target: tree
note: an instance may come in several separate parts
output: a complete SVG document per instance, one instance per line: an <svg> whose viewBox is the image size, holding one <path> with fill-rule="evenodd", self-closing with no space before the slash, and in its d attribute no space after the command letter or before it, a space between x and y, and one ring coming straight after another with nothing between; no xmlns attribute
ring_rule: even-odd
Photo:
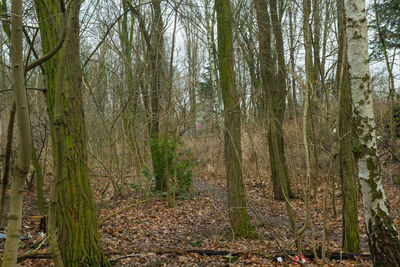
<svg viewBox="0 0 400 267"><path fill-rule="evenodd" d="M372 92L369 81L369 67L367 25L365 5L365 0L345 0L345 14L347 46L347 54L349 66L350 84L352 93L353 109L353 115L355 122L355 129L358 136L358 143L356 146L356 150L358 162L358 173L363 201L366 230L368 237L368 241L374 266L400 266L400 243L396 229L389 211L389 205L383 187L379 159L377 153L376 133L372 97Z"/></svg>
<svg viewBox="0 0 400 267"><path fill-rule="evenodd" d="M233 45L232 34L232 20L231 5L229 0L215 0L215 7L217 15L218 56L219 68L220 84L222 92L224 107L224 149L226 169L226 173L228 197L228 205L230 222L233 233L236 237L254 238L257 237L255 230L251 224L247 209L245 188L244 183L242 165L241 134L241 114L239 100L235 86Z"/></svg>
<svg viewBox="0 0 400 267"><path fill-rule="evenodd" d="M352 110L351 93L349 81L349 72L346 52L347 46L346 42L343 0L337 0L338 22L338 41L339 45L338 50L338 61L336 75L336 85L339 97L339 151L340 173L342 184L342 201L343 205L342 210L343 232L342 245L345 252L359 253L361 249L360 246L360 237L358 223L358 211L357 186L355 162L353 151L353 141L354 139L352 123Z"/></svg>
<svg viewBox="0 0 400 267"><path fill-rule="evenodd" d="M373 51L373 55L377 57L381 57L384 50L384 45L388 49L396 48L400 48L399 39L400 41L400 24L398 20L394 18L400 18L400 0L386 0L384 1L380 1L376 3L374 2L370 4L373 5L374 12L376 16L371 22L371 26L376 30L374 36L372 40ZM381 40L382 38L385 40L384 44Z"/></svg>
<svg viewBox="0 0 400 267"><path fill-rule="evenodd" d="M160 136L159 137L160 109L160 97L162 86L163 70L164 42L163 34L164 30L161 8L161 0L152 0L152 6L154 11L153 26L152 52L150 58L152 66L152 82L150 94L151 102L151 121L150 134L151 142L158 144ZM166 181L163 172L158 163L155 155L154 146L151 146L153 169L156 181L156 190L166 191Z"/></svg>
<svg viewBox="0 0 400 267"><path fill-rule="evenodd" d="M11 108L9 116L9 120L7 130L7 138L5 150L5 159L3 165L3 171L1 183L0 200L0 223L2 222L3 212L4 214L5 199L7 188L9 183L10 165L11 154L13 139L16 111L15 101L14 101ZM6 23L3 20L2 27L9 43L11 40L11 29L10 24ZM0 12L6 15L8 11L7 2L3 0L0 4Z"/></svg>
<svg viewBox="0 0 400 267"><path fill-rule="evenodd" d="M392 153L396 155L396 138L397 140L396 131L396 125L394 115L395 103L395 85L393 72L393 68L395 56L393 56L392 63L390 61L388 52L388 48L393 47L393 44L390 44L391 40L386 40L387 35L387 29L382 28L381 21L381 17L379 12L382 12L382 4L378 5L377 1L374 0L374 4L375 18L374 20L379 42L378 48L380 48L379 53L383 53L387 70L389 75L388 88L389 86L389 118L391 146ZM399 30L396 42L400 39L400 32ZM386 21L382 21L384 22L384 26L388 26ZM391 45L388 47L387 42ZM386 7L390 9L390 5ZM399 16L400 14L400 7L399 9Z"/></svg>
<svg viewBox="0 0 400 267"><path fill-rule="evenodd" d="M53 150L53 159L55 163L55 169L61 168L60 177L56 177L58 186L56 191L57 197L57 211L58 243L63 261L65 266L109 266L100 243L98 232L97 217L95 213L93 199L91 194L89 173L87 162L86 134L83 111L82 90L82 78L79 48L79 21L80 1L73 0L69 5L68 11L70 19L68 40L64 43L64 50L66 54L66 64L59 64L60 57L58 56L46 62L44 66L46 78L51 138ZM54 13L61 9L56 2L48 0L34 0L41 33L43 53L47 52L56 45L64 28L63 21ZM57 90L61 90L61 112L56 109ZM56 80L60 72L64 73L62 80ZM61 140L57 136L57 127L61 133ZM59 158L61 146L63 159Z"/></svg>
<svg viewBox="0 0 400 267"><path fill-rule="evenodd" d="M23 37L22 6L23 8L22 0L15 0L11 2L11 68L14 91L18 131L18 142L20 150L18 154L17 163L11 189L10 210L8 219L7 238L4 250L4 254L3 267L16 266L18 253L18 248L22 216L22 204L25 179L30 169L31 151L31 132L27 97L25 89L23 55Z"/></svg>
<svg viewBox="0 0 400 267"><path fill-rule="evenodd" d="M122 113L122 118L127 140L131 154L137 169L142 169L142 158L138 146L136 130L137 125L136 121L139 91L137 86L134 86L134 74L132 58L132 45L134 21L133 16L131 19L129 24L128 17L128 11L129 9L126 0L122 1L124 15L123 16L121 30L121 43L123 55L124 75L125 88L128 95L129 96L124 98L122 92L120 92L121 105L124 105L125 101L127 104L127 112Z"/></svg>
<svg viewBox="0 0 400 267"><path fill-rule="evenodd" d="M138 18L139 24L139 28L143 36L144 41L146 44L149 68L151 73L150 86L150 94L144 92L144 105L150 115L148 126L150 141L150 148L152 160L153 171L155 178L155 189L161 191L166 191L166 183L165 178L163 175L164 171L158 163L156 152L160 140L160 102L163 85L163 79L165 76L163 71L164 53L164 29L161 5L161 0L152 0L151 3L153 11L152 30L151 35L147 30L142 14L140 14L139 10L129 2L126 2L134 15Z"/></svg>
<svg viewBox="0 0 400 267"><path fill-rule="evenodd" d="M270 158L270 166L271 170L274 190L274 196L276 200L284 200L292 195L290 185L285 158L282 126L283 124L286 105L286 72L282 31L278 15L277 1L270 1L271 17L268 10L268 4L266 0L256 0L257 21L259 30L259 44L260 68L265 99L265 105L267 109L268 123L268 142ZM272 44L272 31L276 43ZM276 53L277 57L271 56ZM276 48L274 52L272 46Z"/></svg>
<svg viewBox="0 0 400 267"><path fill-rule="evenodd" d="M319 63L319 58L314 57L317 53L315 47L320 45L316 43L319 38L319 30L314 30L315 36L313 34L310 19L311 12L314 11L313 14L318 12L318 10L312 10L312 4L311 0L304 0L303 7L303 27L304 41L305 57L306 85L305 90L309 91L306 95L310 98L308 100L307 121L306 125L307 129L307 136L310 141L311 145L309 146L310 152L312 151L315 166L314 171L315 171L314 178L318 178L318 170L319 166L316 148L316 143L314 130L314 126L313 113L315 110L315 106L314 95L316 94L318 74L316 68ZM314 21L314 27L319 28L319 22ZM316 182L314 179L314 196L316 192Z"/></svg>
<svg viewBox="0 0 400 267"><path fill-rule="evenodd" d="M189 109L192 126L196 123L196 109L197 101L196 92L198 87L199 79L198 74L199 76L199 63L198 58L199 54L198 49L199 51L198 38L198 34L194 31L194 27L191 21L187 21L184 26L186 37L186 49L188 64L187 66L188 70L188 78L187 85L189 93Z"/></svg>

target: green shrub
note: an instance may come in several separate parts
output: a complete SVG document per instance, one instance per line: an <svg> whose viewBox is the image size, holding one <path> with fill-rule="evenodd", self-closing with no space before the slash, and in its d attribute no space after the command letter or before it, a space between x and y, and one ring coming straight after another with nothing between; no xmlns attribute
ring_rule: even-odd
<svg viewBox="0 0 400 267"><path fill-rule="evenodd" d="M186 148L185 147L183 142L175 142L171 137L168 141L167 152L169 176L172 180L174 176L174 163L176 158L176 179L175 183L176 189L171 183L171 189L176 191L178 193L187 193L192 185L193 169L193 155L190 149ZM152 138L150 142L151 149L153 154L153 163L154 167L153 174L156 184L156 188L162 191L166 191L166 187L164 175L165 166L164 163L164 147L165 137L159 138Z"/></svg>

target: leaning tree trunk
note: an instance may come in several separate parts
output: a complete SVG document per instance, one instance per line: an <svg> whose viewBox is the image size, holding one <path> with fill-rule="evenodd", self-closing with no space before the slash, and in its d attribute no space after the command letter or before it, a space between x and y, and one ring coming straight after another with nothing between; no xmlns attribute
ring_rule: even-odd
<svg viewBox="0 0 400 267"><path fill-rule="evenodd" d="M361 249L360 246L360 237L358 223L358 213L357 184L355 168L355 161L353 153L353 145L354 137L353 133L351 92L349 82L349 71L347 61L346 51L345 30L344 25L343 0L337 0L339 40L338 55L338 60L336 78L336 85L339 97L339 151L340 173L342 184L342 216L343 224L342 229L343 236L342 241L343 251L348 252L359 253Z"/></svg>
<svg viewBox="0 0 400 267"><path fill-rule="evenodd" d="M383 186L379 159L377 153L376 134L376 130L372 98L372 92L369 81L369 67L367 25L366 15L365 0L345 0L345 10L347 42L347 53L349 66L350 84L352 92L353 108L353 114L355 121L355 125L359 143L356 147L357 151L358 167L358 171L364 208L364 213L366 229L368 237L368 241L374 266L400 266L400 243L396 229L389 211L389 204Z"/></svg>
<svg viewBox="0 0 400 267"><path fill-rule="evenodd" d="M10 210L8 220L7 236L4 252L3 267L16 266L18 253L18 247L20 236L20 232L22 216L22 204L24 188L24 183L30 167L31 151L31 133L27 97L24 84L23 45L22 0L13 0L11 4L11 67L13 86L15 96L16 114L17 118L19 151L11 189Z"/></svg>
<svg viewBox="0 0 400 267"><path fill-rule="evenodd" d="M238 237L255 238L257 235L252 225L248 214L242 168L241 133L241 123L239 98L235 87L234 74L234 62L232 32L232 18L230 0L215 0L215 6L217 14L218 44L218 55L220 79L224 105L224 145L228 198L228 207L231 227L234 235Z"/></svg>
<svg viewBox="0 0 400 267"><path fill-rule="evenodd" d="M65 78L61 81L57 81L58 64L61 56L55 57L45 63L45 72L47 85L49 118L54 161L62 164L62 168L57 190L57 213L58 243L63 261L65 266L109 266L100 243L98 231L97 217L95 213L94 205L90 187L90 179L87 164L86 132L83 113L81 64L79 53L79 19L80 1L73 0L69 6L70 18L68 39L64 44L66 51ZM41 33L43 51L47 52L57 43L64 26L57 16L53 13L58 10L56 2L49 0L34 0ZM56 112L56 88L62 88L62 110ZM61 137L61 142L56 146L56 127L60 127ZM57 150L58 146L62 146L63 162L57 160ZM59 112L61 112L62 124L56 117L60 118ZM62 87L56 86L62 81Z"/></svg>

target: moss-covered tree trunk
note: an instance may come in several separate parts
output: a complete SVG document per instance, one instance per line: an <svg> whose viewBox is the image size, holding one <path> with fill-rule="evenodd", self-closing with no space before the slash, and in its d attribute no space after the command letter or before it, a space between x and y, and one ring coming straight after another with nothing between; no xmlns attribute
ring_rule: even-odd
<svg viewBox="0 0 400 267"><path fill-rule="evenodd" d="M15 0L11 2L11 47L10 60L16 111L18 131L18 141L19 149L16 166L12 183L11 188L10 209L8 218L7 237L4 250L3 263L3 267L17 266L18 246L20 238L20 232L22 217L22 204L25 180L30 168L31 152L31 132L27 97L25 89L24 76L23 51L23 23L22 0Z"/></svg>
<svg viewBox="0 0 400 267"><path fill-rule="evenodd" d="M274 194L275 200L285 200L285 196L288 198L292 195L289 180L284 152L284 145L282 128L286 104L286 74L282 33L280 22L278 16L277 5L276 1L270 1L271 17L268 11L268 4L266 0L255 0L259 31L260 68L264 93L267 98L265 102L267 108L268 126L268 143L269 147L271 175L273 183ZM271 27L273 32L275 42L274 46L276 50L277 58L277 63L272 59L271 38Z"/></svg>
<svg viewBox="0 0 400 267"><path fill-rule="evenodd" d="M45 72L47 84L48 105L53 152L53 160L57 163L56 128L60 127L62 139L61 143L63 154L62 168L57 191L57 214L58 242L64 266L109 266L100 243L98 232L97 217L95 213L93 200L90 187L90 179L87 164L86 133L83 112L82 89L82 77L79 52L79 19L80 1L72 1L69 6L69 14L71 20L68 39L63 43L66 54L66 63L63 67L65 72L61 88L62 124L55 117L56 85L61 82L56 80L56 71L63 71L58 69L59 57L55 57L45 63ZM56 2L48 0L34 0L41 33L43 53L47 52L57 43L64 26L60 17L55 15L59 9Z"/></svg>
<svg viewBox="0 0 400 267"><path fill-rule="evenodd" d="M338 55L338 60L336 76L336 86L338 91L339 99L339 151L340 173L342 185L342 219L343 223L342 232L343 235L342 240L343 251L348 252L359 253L361 249L360 246L360 237L358 223L358 210L357 187L355 161L353 153L354 136L352 126L352 107L347 58L346 53L346 47L344 21L344 13L343 0L337 0L339 40Z"/></svg>
<svg viewBox="0 0 400 267"><path fill-rule="evenodd" d="M371 254L374 266L400 266L400 243L394 223L389 210L389 204L383 186L379 159L377 154L376 133L376 129L373 107L372 91L370 87L368 44L367 25L365 0L345 0L345 13L347 48L347 54L349 66L350 82L350 86L352 91L353 109L356 131L359 141L357 148L358 171L364 208L364 213L366 229Z"/></svg>
<svg viewBox="0 0 400 267"><path fill-rule="evenodd" d="M234 60L232 34L232 18L230 0L216 0L215 5L217 16L218 42L218 53L220 80L224 106L224 147L226 170L228 197L228 203L230 222L235 237L255 238L257 235L251 223L247 209L246 196L242 168L241 131L241 114L238 94L235 87L234 68Z"/></svg>
<svg viewBox="0 0 400 267"><path fill-rule="evenodd" d="M147 58L151 76L150 87L150 94L147 93L145 88L142 88L144 106L148 112L148 117L150 121L148 125L153 172L155 177L155 189L162 191L166 190L166 184L163 174L164 172L160 162L157 152L160 142L159 130L160 126L160 96L163 83L163 67L164 43L164 29L162 17L161 2L163 0L152 0L151 3L153 11L152 30L151 34L148 33L145 22L138 9L129 2L126 2L133 14L137 16L139 23L139 28L143 36L143 39L147 47Z"/></svg>

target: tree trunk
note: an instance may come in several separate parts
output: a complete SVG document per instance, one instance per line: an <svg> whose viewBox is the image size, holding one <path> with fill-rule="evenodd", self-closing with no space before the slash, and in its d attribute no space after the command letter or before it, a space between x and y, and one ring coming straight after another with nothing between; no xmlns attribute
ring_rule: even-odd
<svg viewBox="0 0 400 267"><path fill-rule="evenodd" d="M64 44L66 55L66 63L63 67L65 78L61 81L57 81L56 72L62 71L58 67L60 56L53 58L45 63L45 71L47 83L48 101L51 137L53 150L53 159L57 163L57 147L61 146L63 153L62 168L57 191L57 213L58 243L65 266L109 266L100 243L98 232L97 217L95 213L93 199L91 193L87 160L86 137L83 112L82 89L82 77L79 52L79 19L80 1L73 1L69 6L69 15L71 19L68 39ZM43 51L47 52L55 45L64 26L61 20L53 19L58 6L54 1L46 0L35 0L35 5L41 32ZM58 88L62 88L62 109L61 113L62 123L56 120L56 92ZM60 127L62 138L60 145L56 146L56 126Z"/></svg>
<svg viewBox="0 0 400 267"><path fill-rule="evenodd" d="M18 246L20 238L20 232L22 216L22 204L25 180L30 168L31 152L31 132L27 97L25 89L23 62L23 25L22 0L16 0L11 2L11 52L10 57L13 86L15 96L16 114L17 118L19 151L11 189L10 208L8 219L7 237L4 250L4 254L3 267L16 266L18 254Z"/></svg>
<svg viewBox="0 0 400 267"><path fill-rule="evenodd" d="M353 145L354 138L352 126L352 109L351 94L349 82L349 72L346 53L347 48L344 24L344 19L343 0L337 0L339 40L338 57L338 65L336 73L336 85L339 97L339 153L340 173L342 184L342 212L343 230L342 245L345 252L359 253L361 251L360 244L360 237L358 223L358 209L357 186L355 167L355 161L353 153Z"/></svg>
<svg viewBox="0 0 400 267"><path fill-rule="evenodd" d="M125 1L123 1L123 10L125 14L122 20L121 44L124 58L123 57L124 67L125 87L125 91L120 92L121 104L128 100L127 109L122 115L123 124L125 133L126 133L127 141L134 165L137 166L136 171L141 169L141 165L140 154L137 144L136 131L136 114L138 98L138 87L134 88L134 80L132 62L132 36L133 24L132 20L130 25L128 22L128 7ZM124 97L126 93L129 97Z"/></svg>
<svg viewBox="0 0 400 267"><path fill-rule="evenodd" d="M5 155L3 170L1 189L0 196L0 225L2 224L3 212L4 214L5 199L7 188L9 181L10 169L10 165L11 153L13 137L14 127L15 122L16 110L15 101L14 101L11 108L10 113L8 126L7 131L7 137Z"/></svg>
<svg viewBox="0 0 400 267"><path fill-rule="evenodd" d="M315 109L314 97L317 83L316 77L318 77L313 59L313 38L311 26L310 22L311 6L311 0L304 0L303 7L304 18L303 19L303 29L304 37L305 57L306 81L306 90L308 90L309 104L307 114L308 114L307 121L307 135L310 141L311 146L309 146L310 152L313 156L314 160L314 178L313 176L314 194L316 191L319 167L316 146L314 130L314 124L313 113Z"/></svg>
<svg viewBox="0 0 400 267"><path fill-rule="evenodd" d="M36 154L36 149L35 149L33 140L32 138L31 152L32 164L34 168L36 176L36 192L38 203L38 207L39 213L43 216L47 214L46 207L46 202L44 198L43 185L43 175L38 156Z"/></svg>
<svg viewBox="0 0 400 267"><path fill-rule="evenodd" d="M242 165L241 136L241 116L239 100L235 87L234 72L234 62L232 32L232 16L230 2L229 0L216 0L215 5L217 16L218 44L218 53L220 80L224 106L224 147L228 196L228 205L231 228L235 237L256 238L257 236L255 230L251 224L247 209L246 196L243 176Z"/></svg>
<svg viewBox="0 0 400 267"><path fill-rule="evenodd" d="M160 140L159 132L160 106L160 99L162 79L162 64L164 47L163 32L163 25L161 8L160 4L162 0L152 0L152 4L154 12L153 27L154 27L153 31L154 37L152 45L152 55L150 59L152 66L152 82L150 95L152 115L151 116L151 135L150 137L154 143L159 144ZM151 148L152 160L153 166L153 170L155 177L155 183L156 190L166 191L166 184L162 169L157 161L155 151L152 145ZM159 145L155 146L159 148Z"/></svg>
<svg viewBox="0 0 400 267"><path fill-rule="evenodd" d="M277 5L276 1L270 1L271 9L271 22L268 11L267 0L256 0L257 21L259 30L260 67L264 93L267 97L266 101L268 121L268 140L270 159L270 163L274 192L274 196L276 200L284 200L292 195L287 169L284 151L283 133L282 128L286 104L286 73L282 33L277 11ZM278 69L275 70L276 63L272 60L271 37L271 24L273 25L272 29L274 34Z"/></svg>
<svg viewBox="0 0 400 267"><path fill-rule="evenodd" d="M296 24L292 21L296 19L295 14L295 12L291 3L290 2L288 7L289 23L289 50L290 60L289 58L291 70L292 68L293 72L295 68L295 38L294 33L296 25ZM292 111L290 114L291 118L293 115L293 117L297 116L297 107L296 86L296 82L294 77L293 76L290 80L291 84L291 88L290 97L288 97L289 101L289 112L292 107Z"/></svg>
<svg viewBox="0 0 400 267"><path fill-rule="evenodd" d="M396 229L389 211L389 204L384 191L383 186L379 160L377 152L375 121L373 107L372 93L369 82L369 64L367 26L365 0L345 0L345 9L347 44L347 53L349 66L350 84L352 92L353 108L353 114L355 121L356 131L358 135L359 143L356 147L357 151L358 167L358 171L364 208L364 213L366 230L368 237L368 241L374 266L400 266L400 243Z"/></svg>
<svg viewBox="0 0 400 267"><path fill-rule="evenodd" d="M393 71L393 64L394 63L390 64L389 57L387 49L386 41L382 32L381 25L379 19L377 4L377 0L374 0L374 6L376 27L377 33L378 31L379 40L382 46L382 50L384 57L386 66L389 76L389 114L390 133L391 145L391 149L394 155L397 151L396 144L397 135L396 137L396 124L394 115L395 103L395 87Z"/></svg>

